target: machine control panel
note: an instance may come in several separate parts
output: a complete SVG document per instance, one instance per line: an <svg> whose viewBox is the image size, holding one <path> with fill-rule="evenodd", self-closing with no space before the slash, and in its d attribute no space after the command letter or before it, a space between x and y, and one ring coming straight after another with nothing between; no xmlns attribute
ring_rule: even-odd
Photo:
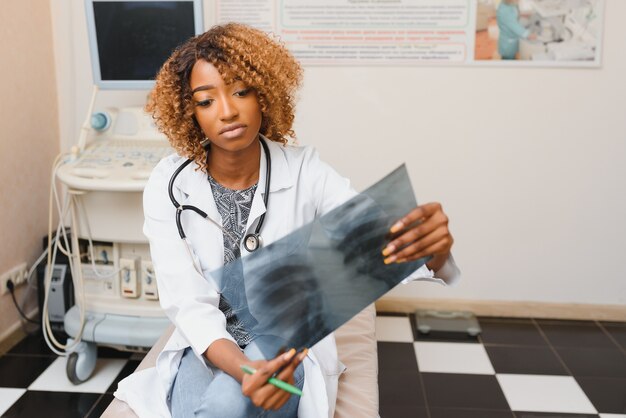
<svg viewBox="0 0 626 418"><path fill-rule="evenodd" d="M142 191L152 170L162 158L174 152L165 138L156 128L151 118L140 108L126 108L121 110L111 109L107 112L96 112L92 121L92 129L88 136L90 140L83 151L73 160L60 167L57 173L59 179L69 186L78 190L105 191ZM93 124L101 119L111 122Z"/></svg>

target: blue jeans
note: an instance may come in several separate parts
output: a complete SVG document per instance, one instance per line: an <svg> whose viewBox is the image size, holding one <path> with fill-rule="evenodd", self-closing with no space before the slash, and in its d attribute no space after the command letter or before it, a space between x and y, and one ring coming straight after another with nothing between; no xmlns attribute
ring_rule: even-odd
<svg viewBox="0 0 626 418"><path fill-rule="evenodd" d="M206 418L240 418L256 417L279 418L296 418L300 398L292 394L289 399L279 410L267 411L254 405L250 399L242 394L240 382L221 370L209 364L205 367L194 354L191 348L187 348L184 353L172 389L170 398L172 418L187 418L191 417ZM252 360L258 360L264 358L253 340L244 350L245 355ZM294 373L295 386L302 389L304 384L304 369L301 363Z"/></svg>

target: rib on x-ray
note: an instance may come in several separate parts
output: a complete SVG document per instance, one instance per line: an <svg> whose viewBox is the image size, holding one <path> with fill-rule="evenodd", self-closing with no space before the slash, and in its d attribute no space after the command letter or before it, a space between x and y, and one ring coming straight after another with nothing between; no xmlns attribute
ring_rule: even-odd
<svg viewBox="0 0 626 418"><path fill-rule="evenodd" d="M249 332L255 335L257 343L266 358L272 358L284 349L310 347L335 330L383 295L426 262L425 258L405 263L384 265L382 250L392 238L388 230L398 220L415 208L416 202L406 168L402 165L377 183L340 206L275 242L245 257L235 260L212 274L217 281L222 294Z"/></svg>

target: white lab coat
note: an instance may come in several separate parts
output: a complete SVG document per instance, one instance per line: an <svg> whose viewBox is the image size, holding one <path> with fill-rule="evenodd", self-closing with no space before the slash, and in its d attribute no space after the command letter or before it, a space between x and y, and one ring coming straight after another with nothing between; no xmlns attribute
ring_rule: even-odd
<svg viewBox="0 0 626 418"><path fill-rule="evenodd" d="M175 222L175 210L167 194L167 186L173 172L185 159L175 154L162 160L153 171L144 192L145 234L150 242L152 260L156 272L161 305L176 329L157 359L156 366L131 375L120 383L114 396L128 403L139 417L170 417L166 400L176 374L184 349L190 346L199 358L213 341L222 338L235 341L226 330L225 316L218 308L219 297L218 290L209 273L223 266L223 238L222 231L191 211L185 211L182 222L194 257L203 270L203 276L197 273L186 249L178 234ZM271 158L271 181L267 212L261 234L265 245L275 241L297 228L312 221L355 195L348 181L319 159L317 152L311 147L286 146L267 140ZM299 418L333 418L339 378L345 367L338 359L334 336L331 334L311 348L304 364L306 377L298 413ZM221 223L221 218L214 202L207 176L193 162L178 177L173 191L179 203L193 205L205 211L213 219ZM259 218L266 210L263 200L266 161L262 149L259 180L246 227L247 232L253 230ZM434 278L433 272L424 266L406 280L423 279L450 283L460 275L452 259L438 273L444 280ZM248 253L241 245L242 258Z"/></svg>

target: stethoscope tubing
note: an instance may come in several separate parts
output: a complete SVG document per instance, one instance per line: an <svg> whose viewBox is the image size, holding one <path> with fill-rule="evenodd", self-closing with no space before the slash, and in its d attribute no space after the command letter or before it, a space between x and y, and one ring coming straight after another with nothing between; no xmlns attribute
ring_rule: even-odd
<svg viewBox="0 0 626 418"><path fill-rule="evenodd" d="M176 209L176 225L180 238L186 243L186 236L182 224L181 215L186 210L191 210L212 223L225 233L229 235L233 238L231 234L218 223L209 217L207 213L192 205L181 205L174 196L173 190L175 181L178 176L194 159L187 159L184 163L179 166L174 172L171 177L168 184L168 195L172 203ZM264 222L265 216L267 212L269 197L269 191L271 171L271 163L270 152L268 147L264 140L260 137L260 141L265 153L266 165L266 181L263 199L266 210L260 217L256 227L254 233L246 235L244 239L244 245L249 252L254 251L260 247L261 243L260 231ZM253 246L249 247L247 244L251 240L257 243ZM202 144L206 148L209 142Z"/></svg>
<svg viewBox="0 0 626 418"><path fill-rule="evenodd" d="M268 209L270 181L271 175L271 161L269 149L264 140L260 138L260 141L265 153L266 167L266 178L264 194L263 198L265 207L265 212L260 216L256 227L254 233L246 235L243 240L244 246L248 252L255 252L262 244L262 240L260 235L260 231L263 224Z"/></svg>

